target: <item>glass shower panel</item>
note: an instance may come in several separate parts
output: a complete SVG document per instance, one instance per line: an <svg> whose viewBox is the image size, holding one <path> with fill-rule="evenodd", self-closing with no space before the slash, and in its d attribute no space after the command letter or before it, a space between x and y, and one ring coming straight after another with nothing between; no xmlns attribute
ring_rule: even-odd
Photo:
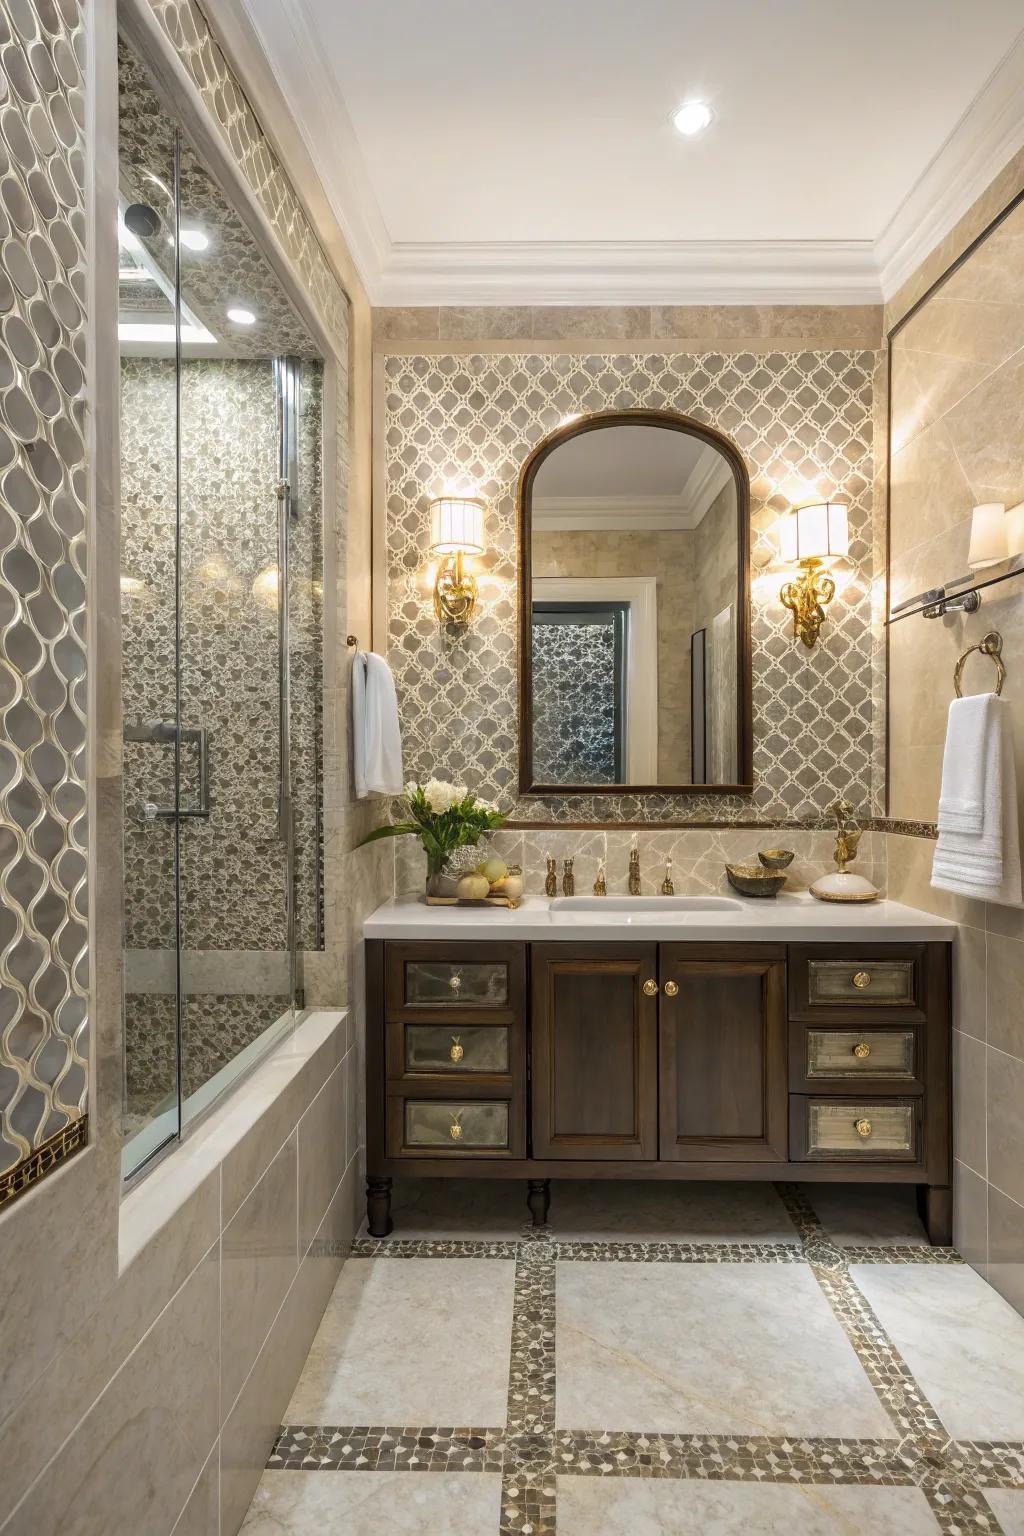
<svg viewBox="0 0 1024 1536"><path fill-rule="evenodd" d="M123 1120L127 1166L137 1166L179 1131L177 1015L177 920L175 828L176 613L177 500L176 449L176 264L177 242L176 175L177 133L161 111L147 76L132 54L122 46L119 53L119 282L122 673L125 955Z"/></svg>

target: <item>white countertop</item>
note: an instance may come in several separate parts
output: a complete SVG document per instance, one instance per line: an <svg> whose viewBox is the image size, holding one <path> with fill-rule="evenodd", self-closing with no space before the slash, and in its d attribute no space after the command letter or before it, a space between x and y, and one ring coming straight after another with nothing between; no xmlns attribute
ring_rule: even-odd
<svg viewBox="0 0 1024 1536"><path fill-rule="evenodd" d="M823 903L801 892L783 893L774 898L738 898L740 910L714 911L637 912L551 911L548 898L527 895L517 910L500 907L428 907L420 897L408 896L386 901L365 921L365 936L372 939L441 940L452 936L467 940L507 939L557 942L585 940L627 941L634 938L703 942L737 940L793 942L952 942L958 926L947 919L887 900L862 905Z"/></svg>

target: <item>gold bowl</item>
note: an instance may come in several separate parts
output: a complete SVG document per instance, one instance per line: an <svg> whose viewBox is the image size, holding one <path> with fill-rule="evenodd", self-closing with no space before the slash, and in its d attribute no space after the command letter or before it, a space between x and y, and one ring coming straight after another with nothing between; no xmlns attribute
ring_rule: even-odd
<svg viewBox="0 0 1024 1536"><path fill-rule="evenodd" d="M772 871L757 864L736 865L726 863L725 868L730 885L741 894L754 897L773 897L786 885L786 874Z"/></svg>
<svg viewBox="0 0 1024 1536"><path fill-rule="evenodd" d="M795 856L793 851L782 849L771 849L760 851L757 856L759 861L764 868L773 871L780 871L786 869L792 862Z"/></svg>

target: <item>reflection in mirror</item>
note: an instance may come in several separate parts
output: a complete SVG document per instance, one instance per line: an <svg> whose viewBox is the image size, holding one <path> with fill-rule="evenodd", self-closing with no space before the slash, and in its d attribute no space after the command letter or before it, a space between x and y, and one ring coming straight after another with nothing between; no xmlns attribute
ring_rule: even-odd
<svg viewBox="0 0 1024 1536"><path fill-rule="evenodd" d="M639 412L578 422L540 449L524 472L521 493L524 598L521 642L525 655L522 719L523 791L627 785L651 788L734 787L748 783L749 647L746 602L747 482L739 455L723 438L681 417Z"/></svg>

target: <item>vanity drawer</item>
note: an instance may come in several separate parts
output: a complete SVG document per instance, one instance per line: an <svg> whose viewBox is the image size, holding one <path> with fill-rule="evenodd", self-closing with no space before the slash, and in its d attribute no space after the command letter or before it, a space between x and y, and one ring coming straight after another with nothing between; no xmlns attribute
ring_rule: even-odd
<svg viewBox="0 0 1024 1536"><path fill-rule="evenodd" d="M791 1025L791 1086L794 1092L858 1092L852 1084L862 1080L883 1093L906 1093L923 1089L920 1031L916 1028L872 1027L865 1025L842 1029L838 1027Z"/></svg>
<svg viewBox="0 0 1024 1536"><path fill-rule="evenodd" d="M433 1098L391 1099L389 1106L389 1155L398 1157L469 1156L512 1156L515 1152L514 1106L505 1099Z"/></svg>
<svg viewBox="0 0 1024 1536"><path fill-rule="evenodd" d="M406 1024L400 1033L404 1036L404 1052L397 1065L398 1072L405 1075L436 1074L448 1075L480 1073L507 1077L511 1072L510 1025L493 1025L452 1023L443 1025L427 1024Z"/></svg>
<svg viewBox="0 0 1024 1536"><path fill-rule="evenodd" d="M855 1013L878 1020L889 1019L916 1023L924 1020L926 1004L922 971L923 946L823 946L799 945L790 948L790 1018L808 1022L845 1020Z"/></svg>
<svg viewBox="0 0 1024 1536"><path fill-rule="evenodd" d="M388 1017L397 1020L429 1022L442 1018L509 1022L522 1015L525 990L525 954L522 944L393 943L387 945L385 989Z"/></svg>
<svg viewBox="0 0 1024 1536"><path fill-rule="evenodd" d="M794 1097L791 1101L791 1158L796 1161L909 1162L919 1161L921 1099L820 1098Z"/></svg>

